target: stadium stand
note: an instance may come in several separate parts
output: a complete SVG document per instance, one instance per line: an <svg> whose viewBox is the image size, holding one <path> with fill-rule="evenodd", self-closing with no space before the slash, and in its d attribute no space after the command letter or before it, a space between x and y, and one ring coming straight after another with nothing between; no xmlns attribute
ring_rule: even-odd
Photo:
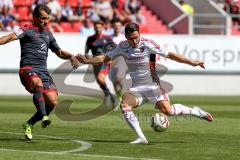
<svg viewBox="0 0 240 160"><path fill-rule="evenodd" d="M144 17L144 22L140 24L141 32L151 34L189 34L187 26L185 25L186 29L183 29L186 31L180 31L175 27L168 27L169 23L174 19L170 17L170 20L166 20L165 15L160 15L152 8L146 3L151 3L151 0L143 0L141 4L140 11L140 16ZM96 17L92 14L98 14L93 10L95 3L101 1L106 1L104 0L57 0L63 8L66 3L69 3L70 7L71 7L74 14L74 18L66 20L61 19L61 21L57 22L62 29L53 30L56 31L62 30L65 32L79 32L83 24L84 19L90 17L93 21ZM16 25L20 25L27 24L31 23L32 18L31 11L36 3L41 3L51 1L49 0L12 0L14 7L10 9L8 13L11 17L16 17L11 19L17 21ZM231 32L229 32L233 35L240 35L240 17L239 15L240 1L236 0L205 0L206 3L215 2L217 6L227 13L227 15L232 17ZM130 15L124 15L126 4L135 0L105 0L110 2L113 9L116 17L121 19L125 23L132 19ZM198 21L199 17L199 8L196 8L196 14L192 15L195 19L194 22ZM5 32L7 27L1 24L0 30ZM174 1L168 1L164 0L158 3L171 3ZM198 34L199 29L195 29L196 33L193 34ZM191 0L184 0L190 3L191 3ZM200 34L204 34L205 31L201 31ZM180 11L174 10L173 12L182 12ZM221 30L218 34L224 33ZM12 25L14 23L10 22L8 23ZM178 13L179 16L183 13ZM179 0L175 1L179 3ZM161 8L161 5L157 7ZM228 34L225 31L224 34ZM200 2L203 3L203 1ZM0 20L1 23L1 17ZM178 24L181 25L181 23Z"/></svg>
<svg viewBox="0 0 240 160"><path fill-rule="evenodd" d="M141 26L142 32L147 33L151 33L168 34L173 34L173 31L167 28L167 27L160 19L159 20L155 14L154 14L144 6L142 6L141 9L142 14L145 16L146 22L147 25L143 25Z"/></svg>
<svg viewBox="0 0 240 160"><path fill-rule="evenodd" d="M140 9L141 15L141 16L145 17L145 23L141 24L141 31L144 33L148 33L152 34L156 33L161 34L172 34L173 32L172 30L168 29L166 25L164 24L162 20L161 20L142 4L141 5ZM17 25L21 26L22 25L31 23L32 18L31 11L35 4L40 3L40 1L41 0L13 0L14 7L10 10L11 14L15 15L17 21ZM82 11L83 17L87 16L88 9L92 7L93 3L93 1L89 0L58 0L58 1L62 7L68 2L74 12L74 14L78 15L79 14L77 10L79 9L79 4ZM79 31L83 24L82 23L84 19L85 18L79 18L79 19L71 21L62 21L59 23L61 27L64 32L79 32ZM116 1L112 0L112 6L117 8L117 9L120 14L123 13L124 9L124 5L129 1L127 0L122 0ZM46 2L49 0L42 0L41 2Z"/></svg>

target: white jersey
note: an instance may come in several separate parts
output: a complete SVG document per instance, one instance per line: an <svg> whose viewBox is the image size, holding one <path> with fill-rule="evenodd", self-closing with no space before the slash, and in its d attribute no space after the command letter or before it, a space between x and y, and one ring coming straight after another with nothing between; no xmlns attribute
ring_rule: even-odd
<svg viewBox="0 0 240 160"><path fill-rule="evenodd" d="M163 57L166 57L167 53L165 49L161 47L154 41L150 39L144 38L141 37L138 45L136 48L132 48L128 42L129 41L124 41L119 44L115 49L107 53L107 57L113 58L117 56L123 56L126 62L130 76L132 80L132 87L144 85L152 85L153 83L150 71L149 61L150 57L150 54L157 54Z"/></svg>
<svg viewBox="0 0 240 160"><path fill-rule="evenodd" d="M117 35L119 36L112 35L112 39L115 44L119 44L121 42L126 40L125 36L122 34Z"/></svg>

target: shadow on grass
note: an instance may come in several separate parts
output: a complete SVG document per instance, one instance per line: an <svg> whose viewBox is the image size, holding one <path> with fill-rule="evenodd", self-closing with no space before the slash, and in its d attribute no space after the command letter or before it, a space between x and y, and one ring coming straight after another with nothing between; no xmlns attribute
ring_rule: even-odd
<svg viewBox="0 0 240 160"><path fill-rule="evenodd" d="M188 142L180 141L150 141L150 142L152 145L157 144L181 144L186 143Z"/></svg>
<svg viewBox="0 0 240 160"><path fill-rule="evenodd" d="M20 142L33 143L37 143L37 142L32 140L32 141L24 139L25 138L0 138L0 142Z"/></svg>
<svg viewBox="0 0 240 160"><path fill-rule="evenodd" d="M132 140L105 140L89 139L84 139L84 141L98 143L121 143L130 144L128 143ZM181 144L186 143L188 142L180 141L149 141L149 144L148 145L164 144Z"/></svg>
<svg viewBox="0 0 240 160"><path fill-rule="evenodd" d="M90 139L86 139L83 141L91 142L95 142L96 143L100 142L101 143L129 143L129 141L125 140L98 140L94 139L88 140Z"/></svg>

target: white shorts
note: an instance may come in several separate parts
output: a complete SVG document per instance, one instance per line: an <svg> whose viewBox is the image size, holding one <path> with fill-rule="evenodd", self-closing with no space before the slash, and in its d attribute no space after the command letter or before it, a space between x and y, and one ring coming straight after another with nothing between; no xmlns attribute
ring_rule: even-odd
<svg viewBox="0 0 240 160"><path fill-rule="evenodd" d="M138 100L138 106L142 105L143 104L148 100L155 105L159 101L166 100L164 101L169 101L169 98L167 94L162 94L160 91L159 87L156 85L141 85L143 86L138 86L130 88L128 92L134 95Z"/></svg>

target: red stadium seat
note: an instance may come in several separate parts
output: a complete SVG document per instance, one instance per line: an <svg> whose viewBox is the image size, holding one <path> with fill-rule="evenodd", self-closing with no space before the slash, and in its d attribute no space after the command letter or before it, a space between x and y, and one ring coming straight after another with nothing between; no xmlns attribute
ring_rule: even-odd
<svg viewBox="0 0 240 160"><path fill-rule="evenodd" d="M146 25L141 25L140 28L140 32L143 33L149 33L148 26Z"/></svg>
<svg viewBox="0 0 240 160"><path fill-rule="evenodd" d="M35 0L26 0L26 5L30 7L34 1Z"/></svg>
<svg viewBox="0 0 240 160"><path fill-rule="evenodd" d="M33 0L13 0L13 4L16 6L31 6L33 2Z"/></svg>
<svg viewBox="0 0 240 160"><path fill-rule="evenodd" d="M13 0L13 4L16 6L20 6L25 4L25 0Z"/></svg>
<svg viewBox="0 0 240 160"><path fill-rule="evenodd" d="M171 34L174 32L167 28L167 27L162 21L158 19L156 15L155 15L149 10L144 6L142 6L141 9L141 13L145 16L145 20L148 27L144 26L142 26L142 30L143 30L142 32L148 33L152 34L150 33L165 34Z"/></svg>
<svg viewBox="0 0 240 160"><path fill-rule="evenodd" d="M66 2L66 0L58 0L61 6L64 6Z"/></svg>
<svg viewBox="0 0 240 160"><path fill-rule="evenodd" d="M68 0L69 3L71 7L77 7L78 5L78 0Z"/></svg>
<svg viewBox="0 0 240 160"><path fill-rule="evenodd" d="M30 16L29 7L19 7L18 10L19 16L19 20L30 20L31 19Z"/></svg>
<svg viewBox="0 0 240 160"><path fill-rule="evenodd" d="M232 27L232 35L240 35L240 30L238 28L234 27Z"/></svg>
<svg viewBox="0 0 240 160"><path fill-rule="evenodd" d="M121 11L123 10L124 6L125 0L119 0L118 3L118 10Z"/></svg>
<svg viewBox="0 0 240 160"><path fill-rule="evenodd" d="M92 5L91 4L91 0L83 0L82 2L82 6L85 6L83 7L87 6L86 7Z"/></svg>
<svg viewBox="0 0 240 160"><path fill-rule="evenodd" d="M62 28L64 32L72 32L72 28L71 23L67 22L61 22L60 25Z"/></svg>
<svg viewBox="0 0 240 160"><path fill-rule="evenodd" d="M10 13L13 14L17 14L17 10L15 6L14 8L10 10Z"/></svg>
<svg viewBox="0 0 240 160"><path fill-rule="evenodd" d="M81 27L82 27L83 24L80 22L77 22L73 23L73 32L79 32Z"/></svg>

